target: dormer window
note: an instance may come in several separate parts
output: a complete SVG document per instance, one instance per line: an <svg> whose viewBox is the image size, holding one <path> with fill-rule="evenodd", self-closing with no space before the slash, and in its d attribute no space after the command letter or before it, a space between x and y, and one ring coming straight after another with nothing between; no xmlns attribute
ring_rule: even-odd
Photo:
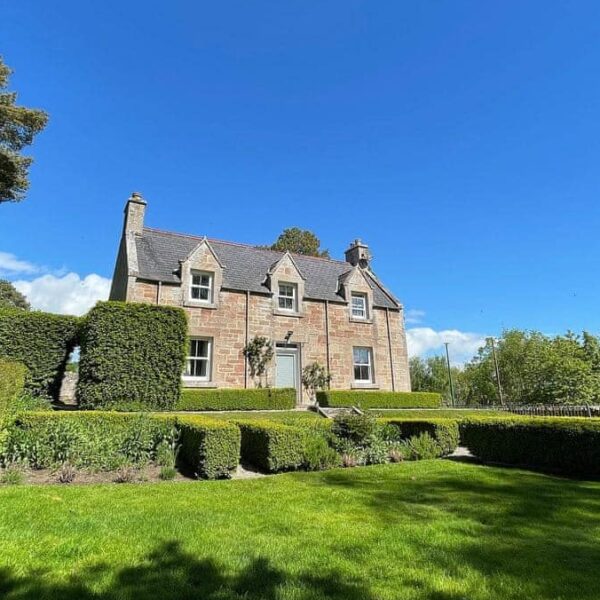
<svg viewBox="0 0 600 600"><path fill-rule="evenodd" d="M297 312L297 286L296 284L280 282L278 288L278 306L280 310L292 312Z"/></svg>
<svg viewBox="0 0 600 600"><path fill-rule="evenodd" d="M194 301L208 303L212 303L213 299L213 285L214 277L213 273L196 271L192 271L190 285L190 299Z"/></svg>
<svg viewBox="0 0 600 600"><path fill-rule="evenodd" d="M363 293L352 292L351 297L351 314L352 318L357 319L361 319L366 320L368 317L368 308L367 295Z"/></svg>

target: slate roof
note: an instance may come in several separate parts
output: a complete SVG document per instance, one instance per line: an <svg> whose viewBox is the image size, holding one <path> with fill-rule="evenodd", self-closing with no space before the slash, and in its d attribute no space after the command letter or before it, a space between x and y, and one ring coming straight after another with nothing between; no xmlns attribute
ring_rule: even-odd
<svg viewBox="0 0 600 600"><path fill-rule="evenodd" d="M149 228L144 228L141 236L135 236L138 264L138 278L175 283L180 283L179 270L180 264L204 238L173 233ZM223 265L223 288L234 290L262 293L270 293L265 283L267 272L285 253L207 238L209 243ZM305 279L305 298L339 302L344 300L338 293L338 278L353 268L345 262L293 254L293 258L298 268ZM401 305L371 273L367 272L367 277L373 290L374 306L398 309Z"/></svg>

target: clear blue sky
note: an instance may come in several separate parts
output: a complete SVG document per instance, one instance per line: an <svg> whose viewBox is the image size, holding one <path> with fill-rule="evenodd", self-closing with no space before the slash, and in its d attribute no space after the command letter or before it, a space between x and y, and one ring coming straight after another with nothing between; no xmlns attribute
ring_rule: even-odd
<svg viewBox="0 0 600 600"><path fill-rule="evenodd" d="M418 326L494 335L504 327L534 328L551 333L568 329L600 331L598 259L600 246L600 3L596 2L483 2L477 1L351 2L45 2L4 2L0 11L0 51L15 73L12 82L21 103L47 109L51 122L30 151L34 156L29 197L20 204L0 206L0 250L47 269L111 277L125 200L132 190L140 190L148 200L147 225L250 243L271 243L283 228L294 225L314 230L333 255L340 258L349 241L358 235L372 246L375 270L410 309L425 312ZM28 278L14 271L11 278Z"/></svg>

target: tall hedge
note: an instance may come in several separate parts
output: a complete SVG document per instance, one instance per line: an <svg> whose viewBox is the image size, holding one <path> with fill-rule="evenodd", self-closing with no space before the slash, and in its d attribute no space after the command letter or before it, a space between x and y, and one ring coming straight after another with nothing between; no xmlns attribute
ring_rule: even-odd
<svg viewBox="0 0 600 600"><path fill-rule="evenodd" d="M80 319L72 316L58 315L34 311L33 312L15 309L0 309L0 357L24 363L28 370L25 386L27 391L34 395L57 400L68 357L77 343L80 323Z"/></svg>
<svg viewBox="0 0 600 600"><path fill-rule="evenodd" d="M487 461L537 467L573 474L596 477L600 476L600 419L586 418L535 418L509 417L505 418L471 419L461 422L460 426L462 443L476 456L482 460Z"/></svg>
<svg viewBox="0 0 600 600"><path fill-rule="evenodd" d="M180 398L176 405L176 410L187 411L211 411L234 410L284 410L294 408L296 403L296 390L292 388L268 388L246 389L190 389L182 389Z"/></svg>
<svg viewBox="0 0 600 600"><path fill-rule="evenodd" d="M364 390L329 390L317 392L316 397L320 406L329 407L347 407L356 406L364 409L381 408L439 408L441 404L442 394L426 392L399 392Z"/></svg>
<svg viewBox="0 0 600 600"><path fill-rule="evenodd" d="M180 308L108 301L99 303L88 313L82 332L77 400L82 408L96 409L101 408L171 410L179 398L187 339L187 324L184 311Z"/></svg>
<svg viewBox="0 0 600 600"><path fill-rule="evenodd" d="M2 423L2 417L9 409L12 404L19 396L23 392L27 373L27 369L22 363L0 359L0 427Z"/></svg>

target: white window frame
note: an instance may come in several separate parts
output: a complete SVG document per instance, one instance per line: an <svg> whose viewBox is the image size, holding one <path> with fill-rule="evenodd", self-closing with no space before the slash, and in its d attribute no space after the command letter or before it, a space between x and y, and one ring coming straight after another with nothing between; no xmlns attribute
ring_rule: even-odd
<svg viewBox="0 0 600 600"><path fill-rule="evenodd" d="M350 305L351 316L353 319L366 320L369 318L368 301L368 295L365 293L355 292L351 292ZM357 300L362 300L362 309L355 307L354 302L355 298ZM355 310L361 311L361 314L356 314Z"/></svg>
<svg viewBox="0 0 600 600"><path fill-rule="evenodd" d="M190 301L195 302L208 304L212 304L213 300L214 277L214 273L203 271L192 270L190 274L189 297ZM208 299L196 298L193 297L193 290L199 289L199 296L202 290L208 290ZM198 277L202 278L204 276L208 277L208 284L194 284L194 277Z"/></svg>
<svg viewBox="0 0 600 600"><path fill-rule="evenodd" d="M288 312L294 313L298 311L298 297L298 288L297 284L289 282L278 282L278 297L277 306L278 310ZM282 287L290 288L292 291L292 295L286 294L282 294ZM292 299L292 307L288 308L282 305L282 299L286 304L286 301Z"/></svg>
<svg viewBox="0 0 600 600"><path fill-rule="evenodd" d="M366 384L373 383L373 351L371 347L357 346L352 348L353 356L353 378L355 383ZM357 362L355 354L356 350L367 350L367 362ZM363 368L367 367L368 378L366 379L361 378L357 380L356 373L356 368Z"/></svg>
<svg viewBox="0 0 600 600"><path fill-rule="evenodd" d="M189 341L188 353L186 357L185 370L184 369L183 379L189 381L212 381L212 361L213 339L205 337L191 337ZM204 376L189 375L188 372L189 366L191 361L206 361L206 375ZM194 341L204 341L207 345L207 355L203 356L191 355L191 346Z"/></svg>

